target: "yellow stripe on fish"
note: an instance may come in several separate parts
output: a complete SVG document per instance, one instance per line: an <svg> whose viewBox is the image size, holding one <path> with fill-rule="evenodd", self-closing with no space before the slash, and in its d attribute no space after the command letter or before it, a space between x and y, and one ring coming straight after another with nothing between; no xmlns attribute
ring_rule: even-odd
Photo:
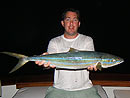
<svg viewBox="0 0 130 98"><path fill-rule="evenodd" d="M75 69L81 69L86 68L90 66L95 66L98 68L96 69L106 68L114 66L119 64L125 61L121 58L117 56L106 53L99 52L93 51L79 51L75 49L72 48L71 47L69 52L61 53L59 53L44 55L33 56L29 57L24 55L10 52L0 52L11 56L13 56L19 59L19 60L18 64L8 73L11 73L15 71L21 67L26 63L30 61L40 61L44 60L52 62L51 63L51 64L56 66L56 68Z"/></svg>

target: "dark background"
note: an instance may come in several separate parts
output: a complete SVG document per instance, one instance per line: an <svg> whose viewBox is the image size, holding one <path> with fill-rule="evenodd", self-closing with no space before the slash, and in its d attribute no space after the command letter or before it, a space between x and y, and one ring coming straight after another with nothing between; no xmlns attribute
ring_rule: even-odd
<svg viewBox="0 0 130 98"><path fill-rule="evenodd" d="M54 37L58 36L63 34L63 29L60 23L61 17L62 12L67 8L74 8L79 10L81 14L81 26L79 30L80 33L90 36L94 39L95 49L97 51L105 52L120 56L120 57L124 58L125 62L117 66L99 71L96 72L101 73L120 73L125 74L130 73L129 68L130 70L129 59L129 32L128 30L130 25L129 16L129 3L124 1L113 2L101 0L78 1L45 1L27 1L29 0L23 1L13 1L9 1L1 2L0 17L0 51L7 51L19 53L24 54L30 56L34 55L38 55L44 52L46 52L49 41ZM49 73L53 72L53 69L45 70L44 71L42 67L38 67L34 62L30 62L12 74L12 75L29 74L40 74ZM17 62L17 59L6 55L0 54L0 75L8 75L8 72L14 67Z"/></svg>

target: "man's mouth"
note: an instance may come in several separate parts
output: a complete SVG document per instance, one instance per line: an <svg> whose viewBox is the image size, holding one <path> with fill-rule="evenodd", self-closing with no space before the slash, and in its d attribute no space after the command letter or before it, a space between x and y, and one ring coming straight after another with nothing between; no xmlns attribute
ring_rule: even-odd
<svg viewBox="0 0 130 98"><path fill-rule="evenodd" d="M73 30L74 28L74 26L70 26L69 29Z"/></svg>

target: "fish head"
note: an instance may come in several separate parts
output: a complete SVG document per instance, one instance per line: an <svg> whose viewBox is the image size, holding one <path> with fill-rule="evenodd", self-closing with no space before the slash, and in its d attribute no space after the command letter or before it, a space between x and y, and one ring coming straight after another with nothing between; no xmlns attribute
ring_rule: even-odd
<svg viewBox="0 0 130 98"><path fill-rule="evenodd" d="M120 57L112 55L108 54L110 55L104 55L106 56L102 57L102 62L101 66L104 68L106 68L118 65L119 64L124 62L124 59Z"/></svg>

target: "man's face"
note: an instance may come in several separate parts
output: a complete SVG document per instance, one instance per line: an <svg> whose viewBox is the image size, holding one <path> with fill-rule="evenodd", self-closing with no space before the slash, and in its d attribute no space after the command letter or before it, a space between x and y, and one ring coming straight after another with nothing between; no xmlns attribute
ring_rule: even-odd
<svg viewBox="0 0 130 98"><path fill-rule="evenodd" d="M66 33L73 36L73 35L77 34L77 31L80 25L80 23L78 19L77 14L74 12L68 11L66 14L66 16L64 20L62 21L61 22L62 25L65 29L65 33Z"/></svg>

